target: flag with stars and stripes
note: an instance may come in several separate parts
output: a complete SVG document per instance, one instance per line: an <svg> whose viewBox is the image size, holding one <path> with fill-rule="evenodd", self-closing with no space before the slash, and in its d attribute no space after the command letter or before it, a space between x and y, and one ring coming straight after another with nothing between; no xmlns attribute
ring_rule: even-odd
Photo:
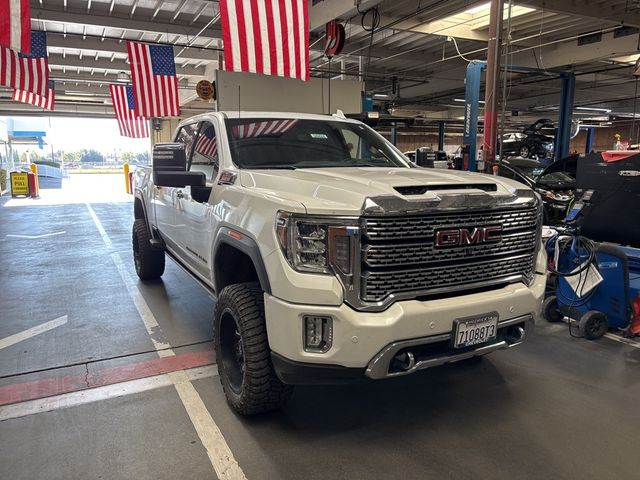
<svg viewBox="0 0 640 480"><path fill-rule="evenodd" d="M149 137L148 122L146 118L138 116L135 112L135 101L133 89L132 85L116 85L112 84L110 87L110 93L112 98L114 110L120 131L121 136L136 138Z"/></svg>
<svg viewBox="0 0 640 480"><path fill-rule="evenodd" d="M29 0L0 0L0 47L5 47L18 52L29 54L31 50L31 13Z"/></svg>
<svg viewBox="0 0 640 480"><path fill-rule="evenodd" d="M172 46L152 45L129 41L127 43L135 103L135 112L140 116L148 118L158 117L180 116L176 68Z"/></svg>
<svg viewBox="0 0 640 480"><path fill-rule="evenodd" d="M33 93L42 97L46 97L48 88L48 63L46 39L46 32L31 32L31 54L22 54L8 48L0 47L0 84L18 90Z"/></svg>
<svg viewBox="0 0 640 480"><path fill-rule="evenodd" d="M233 126L232 129L232 135L234 139L238 139L269 136L279 136L287 131L297 123L297 119L284 119L282 120L271 120L245 123Z"/></svg>
<svg viewBox="0 0 640 480"><path fill-rule="evenodd" d="M217 143L214 128L211 124L209 127L200 133L197 140L194 148L194 152L210 158L215 158L217 154Z"/></svg>
<svg viewBox="0 0 640 480"><path fill-rule="evenodd" d="M20 90L14 90L12 98L16 101L33 105L50 111L54 111L55 95L55 89L53 81L49 79L47 95L43 97L34 93Z"/></svg>
<svg viewBox="0 0 640 480"><path fill-rule="evenodd" d="M307 0L219 0L224 52L224 69L230 71L255 73L300 79L304 81L309 80L309 29Z"/></svg>

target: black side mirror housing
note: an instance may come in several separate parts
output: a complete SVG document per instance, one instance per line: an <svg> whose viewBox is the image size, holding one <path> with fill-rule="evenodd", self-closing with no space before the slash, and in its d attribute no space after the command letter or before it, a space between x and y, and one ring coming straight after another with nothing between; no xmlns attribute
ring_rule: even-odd
<svg viewBox="0 0 640 480"><path fill-rule="evenodd" d="M156 186L183 188L187 186L196 187L202 187L206 185L206 175L202 172L189 172L167 171L153 171L153 181Z"/></svg>

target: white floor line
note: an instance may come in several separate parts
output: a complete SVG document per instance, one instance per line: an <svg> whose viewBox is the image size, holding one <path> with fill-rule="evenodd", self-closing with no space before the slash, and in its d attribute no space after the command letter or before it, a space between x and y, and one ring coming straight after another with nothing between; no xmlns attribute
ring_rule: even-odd
<svg viewBox="0 0 640 480"><path fill-rule="evenodd" d="M58 327L67 323L68 317L65 315L26 330L4 338L0 340L0 350L18 343Z"/></svg>
<svg viewBox="0 0 640 480"><path fill-rule="evenodd" d="M181 371L168 374L207 453L218 478L227 480L246 480L244 473L236 460L219 428L211 416L204 403L188 377ZM169 344L154 340L154 336L164 337L156 319L137 286L135 281L117 252L112 252L111 257L134 304L157 350L160 357L176 355ZM105 244L109 249L113 249L113 244L102 224L90 204L86 203L87 208Z"/></svg>
<svg viewBox="0 0 640 480"><path fill-rule="evenodd" d="M37 239L49 237L54 236L61 235L66 233L66 231L59 231L61 232L56 232L38 235L28 235L10 234L6 234L6 237L12 238L29 239Z"/></svg>
<svg viewBox="0 0 640 480"><path fill-rule="evenodd" d="M0 407L0 422L11 419L58 410L129 395L173 385L175 381L170 373L153 376L74 392L7 405ZM215 365L199 367L178 372L188 381L205 378L217 375L217 369Z"/></svg>
<svg viewBox="0 0 640 480"><path fill-rule="evenodd" d="M633 340L618 336L611 333L607 333L603 336L610 339L630 346L636 348L640 349L640 343L633 341Z"/></svg>

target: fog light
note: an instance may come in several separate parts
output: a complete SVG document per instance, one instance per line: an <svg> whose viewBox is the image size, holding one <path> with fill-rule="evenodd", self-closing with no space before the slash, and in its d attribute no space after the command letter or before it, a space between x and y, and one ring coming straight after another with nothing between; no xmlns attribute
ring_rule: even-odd
<svg viewBox="0 0 640 480"><path fill-rule="evenodd" d="M304 321L304 351L325 353L332 347L332 318L324 316L313 316L309 315L303 317Z"/></svg>

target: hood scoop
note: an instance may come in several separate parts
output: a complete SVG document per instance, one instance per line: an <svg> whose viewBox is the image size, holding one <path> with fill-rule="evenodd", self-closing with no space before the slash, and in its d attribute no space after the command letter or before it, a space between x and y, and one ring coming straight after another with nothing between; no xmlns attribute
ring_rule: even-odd
<svg viewBox="0 0 640 480"><path fill-rule="evenodd" d="M498 190L496 184L488 183L479 183L477 184L449 184L406 186L398 186L394 188L397 192L404 196L422 195L429 191L456 190L481 190L487 192L494 192Z"/></svg>

